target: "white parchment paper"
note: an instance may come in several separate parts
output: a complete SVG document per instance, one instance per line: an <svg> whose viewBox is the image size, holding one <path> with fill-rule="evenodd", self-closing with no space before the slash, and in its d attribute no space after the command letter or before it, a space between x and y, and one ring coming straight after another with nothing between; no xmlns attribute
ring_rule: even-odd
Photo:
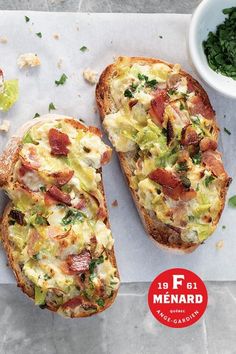
<svg viewBox="0 0 236 354"><path fill-rule="evenodd" d="M61 13L19 12L0 12L0 35L8 38L8 44L0 44L0 66L3 70L7 79L18 78L20 85L20 98L16 105L6 114L1 113L0 118L11 120L11 129L7 135L0 134L0 149L3 149L9 137L25 122L33 117L36 112L43 114L48 113L48 104L52 101L58 110L54 112L82 118L89 124L100 125L99 117L95 112L94 87L84 81L82 75L83 70L89 67L99 73L118 55L157 57L180 64L196 77L188 57L186 44L190 15L160 14L83 14ZM190 268L205 280L236 280L236 211L226 206L217 230L209 240L192 254L183 256L172 255L158 249L146 235L139 218L114 152L112 162L104 168L104 182L113 234L115 239L115 249L122 282L150 281L161 271L174 267ZM218 117L218 123L222 129L220 147L224 154L225 167L233 178L236 172L236 146L235 142L236 130L236 101L230 100L220 95L205 85L203 85L207 90ZM38 54L42 62L41 67L28 70L18 70L16 63L17 58L21 53L34 52ZM0 283L10 283L14 281L11 271L6 266L6 259L1 249L0 254ZM68 79L65 85L56 87L54 81L60 78L62 72L67 75ZM233 182L229 190L228 197L236 193L236 182ZM0 193L0 208L3 209L7 199ZM218 240L224 240L224 247L219 250L215 249ZM224 126L233 133L229 136L223 130ZM83 45L89 49L84 53L79 50ZM116 198L118 202L118 207L110 206ZM30 18L30 22L25 22L25 14ZM36 36L37 31L42 33L42 38ZM54 34L59 34L59 39L54 39ZM61 61L61 69L57 66ZM223 224L226 228L222 229Z"/></svg>

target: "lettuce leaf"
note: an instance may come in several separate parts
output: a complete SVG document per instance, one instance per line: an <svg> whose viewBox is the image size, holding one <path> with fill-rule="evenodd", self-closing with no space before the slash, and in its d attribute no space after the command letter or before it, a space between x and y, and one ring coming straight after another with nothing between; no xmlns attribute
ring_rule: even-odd
<svg viewBox="0 0 236 354"><path fill-rule="evenodd" d="M4 83L4 92L0 94L0 110L4 111L5 112L9 110L14 104L18 99L19 95L19 89L18 80L6 80Z"/></svg>

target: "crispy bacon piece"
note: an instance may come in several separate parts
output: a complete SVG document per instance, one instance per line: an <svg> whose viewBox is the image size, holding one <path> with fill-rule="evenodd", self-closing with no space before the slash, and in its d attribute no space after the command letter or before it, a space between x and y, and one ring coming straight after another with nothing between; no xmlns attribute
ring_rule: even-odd
<svg viewBox="0 0 236 354"><path fill-rule="evenodd" d="M134 107L138 102L138 100L136 99L132 100L130 100L128 104L129 104L129 108L132 109L132 107Z"/></svg>
<svg viewBox="0 0 236 354"><path fill-rule="evenodd" d="M170 172L163 168L157 168L157 169L153 171L149 174L149 178L155 182L163 186L169 187L171 188L175 188L179 185L180 181L178 177Z"/></svg>
<svg viewBox="0 0 236 354"><path fill-rule="evenodd" d="M49 194L51 198L57 201L57 202L61 202L67 205L71 205L71 198L69 194L63 192L58 188L55 186L51 186L47 192L46 194Z"/></svg>
<svg viewBox="0 0 236 354"><path fill-rule="evenodd" d="M162 168L157 168L157 169L149 174L149 178L159 184L163 187L163 193L173 199L177 201L177 200L188 201L196 197L196 193L192 188L188 189L185 188L182 183L178 176L177 176L170 172Z"/></svg>
<svg viewBox="0 0 236 354"><path fill-rule="evenodd" d="M209 103L205 103L203 99L199 96L193 96L190 100L191 105L189 106L189 110L191 115L195 115L200 114L207 119L213 119L215 115L215 113L211 106L210 107Z"/></svg>
<svg viewBox="0 0 236 354"><path fill-rule="evenodd" d="M195 192L192 188L188 190L187 191L181 183L175 188L163 187L163 193L172 199L178 201L176 200L181 200L186 202L196 197L196 190Z"/></svg>
<svg viewBox="0 0 236 354"><path fill-rule="evenodd" d="M101 158L101 164L103 165L107 164L110 160L111 159L112 151L111 149L107 150L103 153L103 154Z"/></svg>
<svg viewBox="0 0 236 354"><path fill-rule="evenodd" d="M206 137L204 137L200 142L200 150L203 152L209 150L215 150L217 149L217 145L218 145L216 141Z"/></svg>
<svg viewBox="0 0 236 354"><path fill-rule="evenodd" d="M225 172L220 153L216 151L210 150L206 150L208 151L203 152L202 157L202 161L205 165L207 169L211 170L212 173L217 177L221 176L222 175L226 175L226 172Z"/></svg>
<svg viewBox="0 0 236 354"><path fill-rule="evenodd" d="M169 145L174 137L174 132L172 123L170 119L168 119L167 126L167 144Z"/></svg>
<svg viewBox="0 0 236 354"><path fill-rule="evenodd" d="M51 153L52 155L61 156L67 156L69 150L66 146L70 145L70 141L68 135L64 133L63 133L58 130L54 128L51 128L49 131L49 136L48 134L49 139L49 143L51 148Z"/></svg>
<svg viewBox="0 0 236 354"><path fill-rule="evenodd" d="M181 144L185 146L194 145L198 145L200 139L197 133L191 125L188 125L183 128L181 132Z"/></svg>
<svg viewBox="0 0 236 354"><path fill-rule="evenodd" d="M53 205L58 203L57 200L54 199L50 194L51 193L46 192L44 195L44 202L46 206L48 206Z"/></svg>
<svg viewBox="0 0 236 354"><path fill-rule="evenodd" d="M163 121L163 117L165 109L165 106L168 99L167 92L166 90L159 90L156 95L154 99L151 102L151 107L149 111L149 112L154 123L160 126L162 126Z"/></svg>
<svg viewBox="0 0 236 354"><path fill-rule="evenodd" d="M72 274L76 274L84 272L88 270L89 270L89 266L91 261L91 255L89 251L85 250L78 254L72 254L67 257L66 261L68 268L69 273Z"/></svg>
<svg viewBox="0 0 236 354"><path fill-rule="evenodd" d="M57 172L56 172L51 175L56 180L56 184L59 184L57 185L62 186L66 184L70 181L74 174L74 171L70 170L67 171Z"/></svg>
<svg viewBox="0 0 236 354"><path fill-rule="evenodd" d="M74 206L75 208L79 210L83 209L86 205L86 199L85 198L81 198L81 200L75 205Z"/></svg>
<svg viewBox="0 0 236 354"><path fill-rule="evenodd" d="M19 175L20 177L24 177L24 176L26 173L34 171L33 169L28 166L22 165L21 165L19 169Z"/></svg>
<svg viewBox="0 0 236 354"><path fill-rule="evenodd" d="M34 228L30 230L29 238L28 241L27 246L28 244L27 252L30 257L32 257L37 253L34 249L34 247L37 241L39 240L40 236L36 229L34 229Z"/></svg>
<svg viewBox="0 0 236 354"><path fill-rule="evenodd" d="M83 301L81 296L77 296L77 297L71 299L66 302L62 305L62 308L69 308L73 309L77 307L78 306L82 305Z"/></svg>
<svg viewBox="0 0 236 354"><path fill-rule="evenodd" d="M22 225L20 226L24 225L24 213L20 212L22 211L12 209L9 214L10 217L14 220L20 225Z"/></svg>

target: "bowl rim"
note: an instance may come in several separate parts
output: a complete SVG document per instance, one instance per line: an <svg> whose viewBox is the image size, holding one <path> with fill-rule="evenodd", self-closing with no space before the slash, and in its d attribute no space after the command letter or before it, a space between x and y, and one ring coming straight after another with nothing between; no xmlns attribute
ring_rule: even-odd
<svg viewBox="0 0 236 354"><path fill-rule="evenodd" d="M195 10L192 16L189 29L188 40L188 46L191 59L198 73L203 80L211 87L225 96L236 99L236 90L235 93L231 91L227 91L220 87L220 83L219 85L217 85L216 80L211 80L208 75L208 71L212 70L209 66L205 67L203 64L196 46L196 41L194 40L196 31L197 31L197 26L200 18L204 10L206 5L210 2L214 3L214 1L210 0L202 0L202 1ZM219 74L217 74L223 76L225 75ZM236 85L236 80L235 83Z"/></svg>

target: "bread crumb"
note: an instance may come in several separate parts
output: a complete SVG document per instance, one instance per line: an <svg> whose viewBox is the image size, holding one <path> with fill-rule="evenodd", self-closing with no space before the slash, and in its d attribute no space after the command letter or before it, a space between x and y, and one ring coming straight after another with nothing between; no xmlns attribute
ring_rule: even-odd
<svg viewBox="0 0 236 354"><path fill-rule="evenodd" d="M216 248L218 249L222 249L224 246L224 240L218 240L220 241L216 242Z"/></svg>
<svg viewBox="0 0 236 354"><path fill-rule="evenodd" d="M90 69L87 69L83 71L83 76L86 81L90 84L93 85L97 83L97 77L98 73Z"/></svg>
<svg viewBox="0 0 236 354"><path fill-rule="evenodd" d="M117 207L118 205L118 201L116 200L115 199L112 203L113 208L114 207Z"/></svg>
<svg viewBox="0 0 236 354"><path fill-rule="evenodd" d="M39 66L41 63L39 57L34 53L27 53L20 55L17 60L17 64L20 69L24 68L25 67L32 67Z"/></svg>
<svg viewBox="0 0 236 354"><path fill-rule="evenodd" d="M57 62L57 66L60 70L61 69L63 61L61 60L63 59L59 59L59 61Z"/></svg>
<svg viewBox="0 0 236 354"><path fill-rule="evenodd" d="M8 43L8 41L7 37L0 37L0 43L4 44Z"/></svg>
<svg viewBox="0 0 236 354"><path fill-rule="evenodd" d="M10 121L8 120L3 120L1 124L0 125L0 131L3 132L8 132L10 127Z"/></svg>
<svg viewBox="0 0 236 354"><path fill-rule="evenodd" d="M60 37L58 33L55 33L54 32L53 37L55 40L59 40Z"/></svg>

